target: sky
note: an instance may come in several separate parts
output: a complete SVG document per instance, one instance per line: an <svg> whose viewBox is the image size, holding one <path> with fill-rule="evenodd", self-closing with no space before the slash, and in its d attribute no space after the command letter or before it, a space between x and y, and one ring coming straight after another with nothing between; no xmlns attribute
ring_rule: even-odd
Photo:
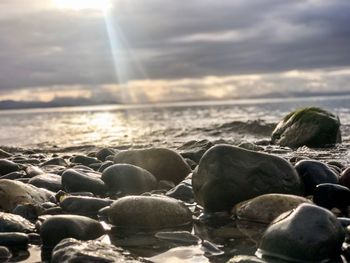
<svg viewBox="0 0 350 263"><path fill-rule="evenodd" d="M274 0L190 0L184 1L160 0L0 0L0 100L50 101L55 99L84 98L98 102L113 101L124 103L137 103L186 100L228 99L267 96L292 96L305 93L350 92L350 0L292 0L288 1Z"/></svg>

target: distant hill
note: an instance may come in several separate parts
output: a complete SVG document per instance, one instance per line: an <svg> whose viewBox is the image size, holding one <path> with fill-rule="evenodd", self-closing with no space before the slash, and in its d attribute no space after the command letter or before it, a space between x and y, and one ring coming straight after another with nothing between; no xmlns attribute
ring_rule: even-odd
<svg viewBox="0 0 350 263"><path fill-rule="evenodd" d="M19 109L43 108L60 107L83 106L99 105L112 104L118 104L118 102L114 101L100 101L98 102L91 100L83 98L59 98L48 102L32 101L20 101L8 100L0 101L0 110Z"/></svg>
<svg viewBox="0 0 350 263"><path fill-rule="evenodd" d="M43 108L63 107L82 106L102 105L113 104L122 104L118 101L114 100L109 100L99 101L83 98L57 98L53 100L48 102L32 101L22 101L6 100L0 101L0 110L20 109ZM250 97L243 97L238 99L257 99L262 98L262 99L275 98L288 98L292 97L301 98L305 97L346 96L350 96L350 91L336 91L332 92L308 92L270 93L265 94L260 96ZM208 97L207 98L203 98L180 100L175 101L171 100L159 101L160 102L175 102L198 101L209 101L214 99ZM238 98L234 97L235 98L226 97L225 100L233 99L237 100Z"/></svg>

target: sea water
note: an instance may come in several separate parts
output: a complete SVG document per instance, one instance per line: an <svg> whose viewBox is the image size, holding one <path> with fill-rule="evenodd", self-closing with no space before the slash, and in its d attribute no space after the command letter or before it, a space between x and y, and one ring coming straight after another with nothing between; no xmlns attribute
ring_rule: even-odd
<svg viewBox="0 0 350 263"><path fill-rule="evenodd" d="M106 146L113 147L139 147L159 146L175 148L188 141L204 139L212 140L241 141L254 141L259 139L268 138L275 124L287 113L301 107L318 106L329 110L339 115L342 124L343 140L347 141L350 134L350 96L320 97L277 99L266 99L244 100L193 102L169 103L138 105L111 105L80 107L39 109L5 110L0 111L0 146L34 148L70 147L74 146L78 148L90 145L98 147Z"/></svg>

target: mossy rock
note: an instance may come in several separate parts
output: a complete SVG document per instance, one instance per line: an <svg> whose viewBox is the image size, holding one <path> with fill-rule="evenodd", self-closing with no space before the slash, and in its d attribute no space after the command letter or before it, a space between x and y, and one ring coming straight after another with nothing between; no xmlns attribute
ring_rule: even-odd
<svg viewBox="0 0 350 263"><path fill-rule="evenodd" d="M287 146L292 148L296 148L304 145L309 147L322 148L331 146L337 143L341 143L340 124L339 117L323 109L315 107L310 107L304 108L292 112L285 116L278 124L272 134L271 141L275 144L282 146Z"/></svg>

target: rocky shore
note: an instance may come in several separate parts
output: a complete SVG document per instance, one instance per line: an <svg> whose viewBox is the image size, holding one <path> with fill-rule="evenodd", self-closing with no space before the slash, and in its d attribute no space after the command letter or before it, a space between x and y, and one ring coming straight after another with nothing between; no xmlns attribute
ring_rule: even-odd
<svg viewBox="0 0 350 263"><path fill-rule="evenodd" d="M82 149L26 150L3 147L0 151L0 262L20 261L33 262L192 262L347 262L350 258L350 220L349 216L350 192L350 166L348 158L348 144L341 142L339 117L318 108L308 108L290 113L277 126L270 138L253 142L243 142L235 146L224 141L192 140L175 149L153 147L144 149L96 148Z"/></svg>

